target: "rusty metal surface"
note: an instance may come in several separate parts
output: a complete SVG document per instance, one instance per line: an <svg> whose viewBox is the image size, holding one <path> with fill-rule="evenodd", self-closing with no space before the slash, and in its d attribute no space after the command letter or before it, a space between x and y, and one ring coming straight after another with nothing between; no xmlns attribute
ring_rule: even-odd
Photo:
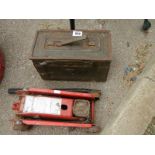
<svg viewBox="0 0 155 155"><path fill-rule="evenodd" d="M80 117L84 117L89 118L90 114L90 102L87 100L82 100L76 99L78 100L75 100L73 108L73 114L76 116Z"/></svg>
<svg viewBox="0 0 155 155"><path fill-rule="evenodd" d="M70 40L71 43L73 39L74 40L78 40L72 36L72 31L68 30L41 30L37 32L35 41L32 55L32 59L36 59L34 58L41 59L41 58L48 59L72 59L99 60L107 59L111 60L111 42L110 33L109 31L101 30L93 30L95 31L89 30L84 30L83 33L84 36L87 36L87 38L80 41L77 41L72 44L67 44L63 46L54 46L54 44L60 44L64 42L66 42L66 40Z"/></svg>
<svg viewBox="0 0 155 155"><path fill-rule="evenodd" d="M111 61L111 39L109 31L101 30L86 30L82 31L82 37L73 37L72 34L73 31L67 30L41 30L37 32L32 55L32 60L35 67L39 73L43 80L55 80L78 81L106 81Z"/></svg>
<svg viewBox="0 0 155 155"><path fill-rule="evenodd" d="M80 60L76 61L72 60L51 60L53 61L47 60L34 60L33 63L35 67L40 74L43 79L46 80L63 80L70 81L68 80L75 81L106 81L110 66L110 61L97 61L99 62L94 61L90 61Z"/></svg>

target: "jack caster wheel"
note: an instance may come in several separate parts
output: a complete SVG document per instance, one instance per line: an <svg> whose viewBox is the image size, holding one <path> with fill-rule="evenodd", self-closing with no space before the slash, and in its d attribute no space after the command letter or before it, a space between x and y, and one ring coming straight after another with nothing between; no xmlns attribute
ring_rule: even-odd
<svg viewBox="0 0 155 155"><path fill-rule="evenodd" d="M27 125L22 123L22 121L20 120L13 120L13 130L25 131L30 129L32 126Z"/></svg>
<svg viewBox="0 0 155 155"><path fill-rule="evenodd" d="M87 132L90 133L99 133L101 130L102 129L98 126L94 126L92 127L87 129Z"/></svg>

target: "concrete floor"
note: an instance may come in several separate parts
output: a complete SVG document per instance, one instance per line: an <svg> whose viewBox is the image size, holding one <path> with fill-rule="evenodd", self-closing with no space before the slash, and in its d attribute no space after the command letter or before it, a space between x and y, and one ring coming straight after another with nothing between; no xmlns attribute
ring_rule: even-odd
<svg viewBox="0 0 155 155"><path fill-rule="evenodd" d="M123 97L128 93L129 87L123 83L124 68L129 64L134 63L135 59L135 52L138 47L143 44L151 43L153 47L149 48L152 53L155 46L154 38L155 34L155 20L151 20L152 24L151 32L147 36L143 34L140 30L143 20L105 20L104 19L105 23L102 27L103 20L76 20L76 29L99 29L104 28L110 30L112 34L112 46L113 58L107 82L104 83L100 82L68 82L64 81L60 82L56 81L43 81L38 74L29 58L31 55L34 38L36 31L37 30L45 28L54 29L68 29L69 25L68 20L0 20L0 47L2 47L6 57L6 68L5 77L0 87L0 134L59 134L88 134L82 129L76 129L71 131L66 127L34 127L31 131L25 132L13 131L10 120L14 115L11 109L11 105L17 98L16 96L8 95L7 92L8 88L13 87L38 87L42 88L63 87L81 87L98 89L102 90L102 96L100 100L96 103L96 124L103 128L110 117L122 100Z"/></svg>

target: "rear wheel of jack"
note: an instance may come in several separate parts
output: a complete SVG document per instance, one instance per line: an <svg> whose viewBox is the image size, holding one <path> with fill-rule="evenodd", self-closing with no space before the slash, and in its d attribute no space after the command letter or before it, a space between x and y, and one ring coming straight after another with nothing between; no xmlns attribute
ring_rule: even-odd
<svg viewBox="0 0 155 155"><path fill-rule="evenodd" d="M13 130L25 131L30 129L32 126L31 126L24 124L23 123L21 120L16 120L18 119L14 120L13 121Z"/></svg>
<svg viewBox="0 0 155 155"><path fill-rule="evenodd" d="M99 133L101 130L102 129L98 126L94 126L92 127L87 129L87 132L90 133Z"/></svg>

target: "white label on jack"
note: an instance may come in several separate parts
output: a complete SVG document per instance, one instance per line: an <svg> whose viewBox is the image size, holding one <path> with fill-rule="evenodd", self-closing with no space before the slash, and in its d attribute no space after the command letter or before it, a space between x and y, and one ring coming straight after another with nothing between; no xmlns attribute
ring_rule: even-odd
<svg viewBox="0 0 155 155"><path fill-rule="evenodd" d="M83 33L82 31L73 31L72 36L77 36L81 37Z"/></svg>
<svg viewBox="0 0 155 155"><path fill-rule="evenodd" d="M25 103L24 105L23 112L28 113L38 113L47 114L60 115L61 113L61 105L62 99L58 98L45 97L39 96L33 96L27 95L25 99Z"/></svg>

